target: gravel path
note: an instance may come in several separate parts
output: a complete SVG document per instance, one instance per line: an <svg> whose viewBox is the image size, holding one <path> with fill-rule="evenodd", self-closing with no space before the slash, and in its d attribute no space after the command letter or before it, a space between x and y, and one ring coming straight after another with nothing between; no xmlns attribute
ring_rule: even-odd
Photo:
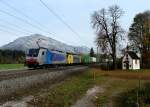
<svg viewBox="0 0 150 107"><path fill-rule="evenodd" d="M103 88L99 86L96 86L88 90L85 96L79 100L72 106L70 107L94 107L96 106L92 103L92 99L97 96L95 95L98 93L103 93L104 92L104 88Z"/></svg>
<svg viewBox="0 0 150 107"><path fill-rule="evenodd" d="M93 101L92 100L98 97L96 95L99 93L103 93L108 90L105 89L110 86L109 85L115 80L113 79L111 79L105 82L101 85L97 86L95 86L87 91L86 94L73 105L70 107L96 107L93 103ZM105 105L103 106L106 107L112 107L112 105L110 101L109 106Z"/></svg>
<svg viewBox="0 0 150 107"><path fill-rule="evenodd" d="M95 97L96 97L96 94L99 93L103 93L104 91L104 89L100 87L96 86L88 90L85 96L81 99L77 101L75 105L71 106L72 107L95 107L91 100ZM4 104L0 106L1 107L27 107L29 101L30 101L35 97L31 96L27 96L29 97L25 97L18 101L11 101L7 102Z"/></svg>
<svg viewBox="0 0 150 107"><path fill-rule="evenodd" d="M33 99L33 96L30 96L22 98L22 100L16 101L9 101L2 105L0 107L27 107L28 104L27 103Z"/></svg>

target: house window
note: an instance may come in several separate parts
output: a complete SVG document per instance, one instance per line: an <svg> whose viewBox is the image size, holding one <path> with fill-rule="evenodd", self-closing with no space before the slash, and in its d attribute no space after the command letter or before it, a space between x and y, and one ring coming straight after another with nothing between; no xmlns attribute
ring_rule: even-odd
<svg viewBox="0 0 150 107"><path fill-rule="evenodd" d="M126 67L126 64L124 64L124 67Z"/></svg>
<svg viewBox="0 0 150 107"><path fill-rule="evenodd" d="M137 60L135 60L135 64L137 64Z"/></svg>

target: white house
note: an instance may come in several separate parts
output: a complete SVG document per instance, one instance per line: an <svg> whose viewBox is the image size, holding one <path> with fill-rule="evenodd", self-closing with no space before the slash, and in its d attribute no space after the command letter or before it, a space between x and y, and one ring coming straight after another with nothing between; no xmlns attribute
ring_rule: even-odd
<svg viewBox="0 0 150 107"><path fill-rule="evenodd" d="M122 60L122 68L123 70L130 69L137 70L135 69L140 69L140 59L137 55L137 54L132 51L127 51L124 56Z"/></svg>

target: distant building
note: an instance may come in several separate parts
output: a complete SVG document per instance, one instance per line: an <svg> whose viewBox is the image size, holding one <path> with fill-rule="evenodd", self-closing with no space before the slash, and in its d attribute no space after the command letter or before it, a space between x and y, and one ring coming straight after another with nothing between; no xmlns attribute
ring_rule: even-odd
<svg viewBox="0 0 150 107"><path fill-rule="evenodd" d="M135 69L140 69L140 59L135 52L131 51L126 51L124 57L123 55L122 64L122 68L123 70L130 69L137 70Z"/></svg>

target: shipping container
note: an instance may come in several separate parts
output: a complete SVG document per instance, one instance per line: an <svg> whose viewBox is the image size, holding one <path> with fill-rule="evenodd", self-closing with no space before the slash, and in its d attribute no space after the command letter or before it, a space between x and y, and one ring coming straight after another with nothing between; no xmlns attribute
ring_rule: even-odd
<svg viewBox="0 0 150 107"><path fill-rule="evenodd" d="M73 64L80 64L81 62L81 57L78 55L73 55Z"/></svg>
<svg viewBox="0 0 150 107"><path fill-rule="evenodd" d="M67 54L67 64L73 64L73 55L71 54Z"/></svg>
<svg viewBox="0 0 150 107"><path fill-rule="evenodd" d="M88 55L82 55L82 59L81 57L82 61L82 63L86 64L90 63L90 56Z"/></svg>
<svg viewBox="0 0 150 107"><path fill-rule="evenodd" d="M90 62L92 63L96 63L96 57L90 57Z"/></svg>

